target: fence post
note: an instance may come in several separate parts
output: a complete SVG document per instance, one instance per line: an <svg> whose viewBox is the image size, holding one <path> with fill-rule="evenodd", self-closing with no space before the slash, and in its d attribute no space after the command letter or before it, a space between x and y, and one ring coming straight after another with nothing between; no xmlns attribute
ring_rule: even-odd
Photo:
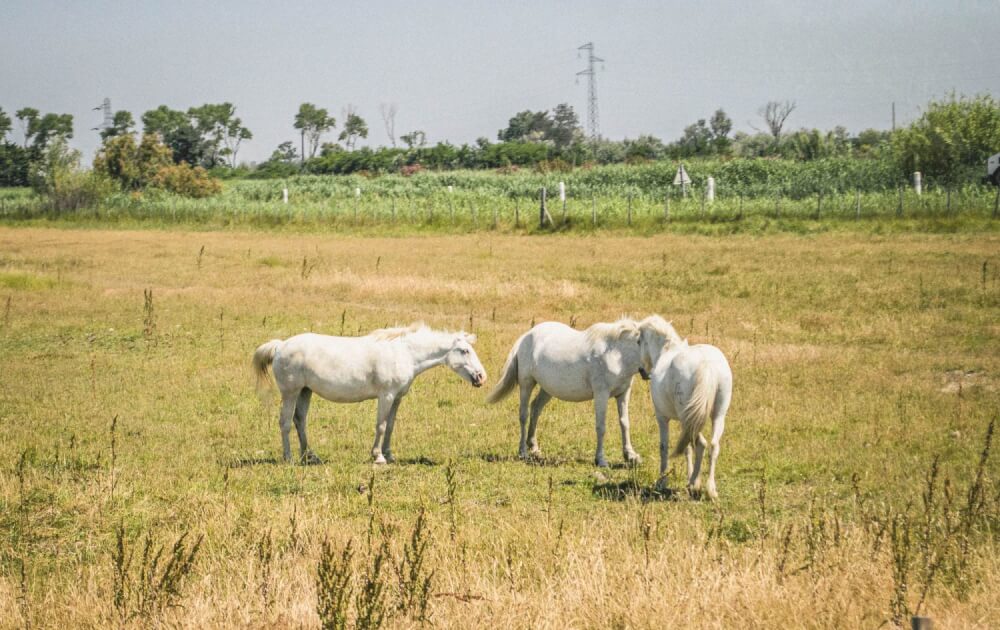
<svg viewBox="0 0 1000 630"><path fill-rule="evenodd" d="M915 193L919 196L922 194L922 174L918 171L913 173L913 185Z"/></svg>
<svg viewBox="0 0 1000 630"><path fill-rule="evenodd" d="M282 191L283 195L283 202L284 204L288 204L288 189L284 187Z"/></svg>
<svg viewBox="0 0 1000 630"><path fill-rule="evenodd" d="M553 224L552 218L547 209L546 200L547 194L546 190L543 186L540 190L540 204L539 225L540 229L545 227L546 222L547 220L550 226Z"/></svg>
<svg viewBox="0 0 1000 630"><path fill-rule="evenodd" d="M716 186L715 178L710 176L707 179L706 195L708 203L714 203L715 195L715 184Z"/></svg>
<svg viewBox="0 0 1000 630"><path fill-rule="evenodd" d="M565 224L567 220L567 206L565 184L564 182L560 181L559 184L560 199L562 206L562 223Z"/></svg>
<svg viewBox="0 0 1000 630"><path fill-rule="evenodd" d="M860 220L861 214L861 196L860 189L856 189L856 220Z"/></svg>

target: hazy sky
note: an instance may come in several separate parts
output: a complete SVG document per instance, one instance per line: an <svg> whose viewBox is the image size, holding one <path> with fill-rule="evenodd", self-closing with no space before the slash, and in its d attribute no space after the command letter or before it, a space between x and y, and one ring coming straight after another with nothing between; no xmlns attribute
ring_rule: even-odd
<svg viewBox="0 0 1000 630"><path fill-rule="evenodd" d="M0 4L0 106L10 114L22 106L75 115L75 144L89 156L97 145L100 113L90 110L105 98L136 116L163 103L178 110L209 102L231 101L255 137L240 150L240 160L263 160L283 140L298 140L291 123L300 103L307 101L329 109L340 122L345 104L354 104L370 126L369 145L388 143L379 113L379 103L397 103L396 135L415 129L425 130L429 141L473 142L479 135L493 139L514 112L571 103L586 125L587 83L574 75L587 66L577 47L591 40L605 62L597 77L601 134L614 140L649 132L667 141L677 139L685 126L722 106L740 131L761 125L757 110L768 100L794 100L799 106L787 122L790 127L890 128L893 100L900 124L914 119L929 99L955 92L1000 94L1000 1L942 1L796 2L791 0L715 2L430 2L254 2L3 0Z"/></svg>

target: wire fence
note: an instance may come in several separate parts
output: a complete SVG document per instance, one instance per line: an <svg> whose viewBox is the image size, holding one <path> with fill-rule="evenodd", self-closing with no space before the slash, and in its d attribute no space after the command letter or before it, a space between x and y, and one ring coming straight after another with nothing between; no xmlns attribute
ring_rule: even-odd
<svg viewBox="0 0 1000 630"><path fill-rule="evenodd" d="M42 198L32 195L0 195L0 220L73 219L114 222L127 221L172 224L202 224L268 226L311 224L349 227L400 225L449 228L468 230L536 228L584 229L666 226L670 224L725 223L754 219L781 221L851 221L961 217L998 218L1000 189L986 186L966 186L953 189L925 188L920 193L902 186L895 191L875 192L849 191L801 196L780 194L747 196L720 186L712 199L704 188L683 193L674 187L657 194L648 192L602 195L546 195L547 216L543 219L541 196L505 195L451 189L397 193L366 193L361 190L324 196L298 194L294 188L274 199L242 199L232 194L204 199L191 199L172 196L145 196L117 195L96 207L56 212Z"/></svg>

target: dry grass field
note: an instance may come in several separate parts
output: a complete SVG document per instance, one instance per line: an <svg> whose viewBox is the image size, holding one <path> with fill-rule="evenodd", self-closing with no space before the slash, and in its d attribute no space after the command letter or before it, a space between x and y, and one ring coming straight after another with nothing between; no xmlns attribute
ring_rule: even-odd
<svg viewBox="0 0 1000 630"><path fill-rule="evenodd" d="M799 627L873 628L903 620L918 608L941 628L1000 626L1000 468L996 452L982 461L988 426L1000 413L1000 235L852 234L737 236L494 235L381 238L258 232L123 231L0 227L0 627L320 627L319 600L332 625L338 612L348 627L476 627L495 622L510 628ZM671 496L654 493L657 439L646 383L636 380L632 398L632 440L645 461L635 469L623 467L616 421L608 422L609 471L593 468L593 417L590 405L552 402L540 420L541 461L518 461L516 401L485 406L484 395L444 368L423 374L401 406L393 447L399 463L375 469L369 461L375 404L337 405L313 399L309 439L324 465L290 466L280 461L276 398L257 398L249 370L250 354L260 342L305 331L352 334L420 318L435 327L473 330L492 385L515 338L533 323L553 318L583 328L596 321L660 312L690 341L716 343L729 357L737 381L718 466L719 502L691 501L682 490L681 459L672 461ZM327 588L316 586L321 563Z"/></svg>

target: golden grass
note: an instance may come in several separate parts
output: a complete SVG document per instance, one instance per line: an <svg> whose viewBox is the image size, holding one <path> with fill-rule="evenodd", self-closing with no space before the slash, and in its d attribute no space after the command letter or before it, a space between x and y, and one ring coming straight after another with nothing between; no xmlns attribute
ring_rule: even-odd
<svg viewBox="0 0 1000 630"><path fill-rule="evenodd" d="M315 572L324 537L337 549L354 540L356 580L369 562L369 522L373 549L385 538L396 562L422 505L431 525L431 621L441 628L500 623L510 627L877 627L892 616L893 553L879 520L908 510L919 521L925 475L936 455L958 499L972 481L987 424L999 411L1000 236L991 235L646 237L489 235L376 238L249 233L131 232L0 228L0 278L56 278L43 288L22 280L0 282L0 627L105 627L116 623L113 558L116 528L123 523L131 541L150 531L168 546L185 530L206 537L175 609L127 624L196 627L317 627ZM660 312L690 341L717 343L730 358L737 381L717 474L721 501L711 504L650 494L656 471L656 433L645 383L637 383L632 402L633 442L645 460L638 469L594 470L591 407L553 402L540 420L539 439L546 458L534 466L517 461L516 403L485 406L482 395L443 369L422 376L400 408L394 451L401 463L372 471L368 456L374 421L373 403L341 407L315 399L309 421L312 447L327 463L305 467L281 465L275 400L257 400L247 364L258 343L308 330L350 334L421 319L433 326L477 332L477 352L494 380L513 341L535 320L575 321L577 326ZM995 532L978 527L965 568L969 583L938 573L923 607L939 627L996 627L1000 621L1000 577ZM987 461L983 524L999 522L996 457ZM912 610L921 596L920 554L909 561L907 601ZM609 421L608 459L620 464L618 428ZM445 463L456 471L455 505L448 505ZM269 563L257 550L270 529L275 551ZM152 329L143 305L145 289L153 290ZM680 489L682 461L673 460L671 485ZM403 615L394 615L389 626L416 626ZM449 534L453 506L457 534Z"/></svg>

